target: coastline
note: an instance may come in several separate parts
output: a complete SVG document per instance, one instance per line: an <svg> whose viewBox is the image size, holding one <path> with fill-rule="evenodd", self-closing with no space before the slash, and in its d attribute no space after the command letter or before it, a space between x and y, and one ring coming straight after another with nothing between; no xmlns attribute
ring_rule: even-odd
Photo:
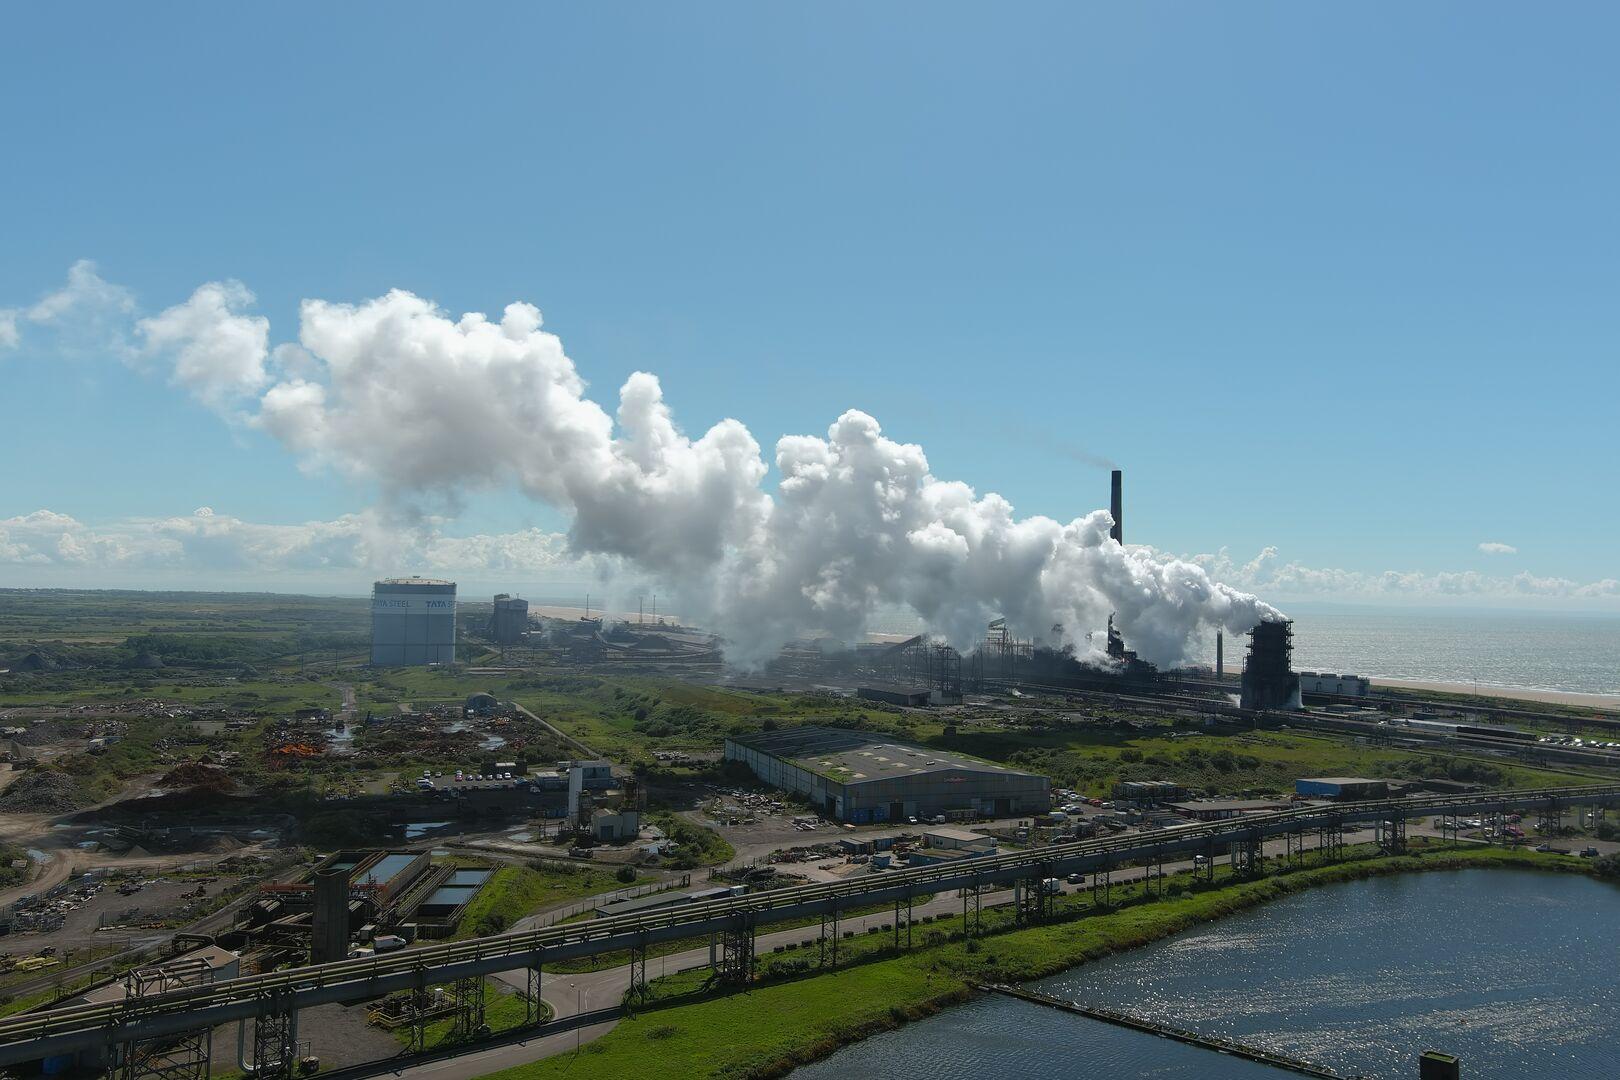
<svg viewBox="0 0 1620 1080"><path fill-rule="evenodd" d="M1495 686L1479 684L1378 677L1371 677L1373 688L1402 689L1485 697L1534 703L1566 705L1609 710L1620 709L1620 694L1598 694L1568 691Z"/></svg>

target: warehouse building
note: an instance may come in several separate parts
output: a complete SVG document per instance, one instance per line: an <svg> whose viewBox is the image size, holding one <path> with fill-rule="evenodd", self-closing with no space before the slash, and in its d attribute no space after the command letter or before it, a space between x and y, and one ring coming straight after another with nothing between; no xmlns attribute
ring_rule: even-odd
<svg viewBox="0 0 1620 1080"><path fill-rule="evenodd" d="M994 851L997 843L994 837L962 829L941 827L924 832L924 843L931 848L950 850L963 850Z"/></svg>
<svg viewBox="0 0 1620 1080"><path fill-rule="evenodd" d="M456 625L456 586L454 582L416 577L381 580L374 584L372 599L372 635L371 664L381 666L404 666L453 663L455 659Z"/></svg>
<svg viewBox="0 0 1620 1080"><path fill-rule="evenodd" d="M1386 780L1352 777L1324 777L1320 778L1303 778L1296 780L1296 793L1304 797L1340 800L1356 800L1382 798L1388 794L1388 784Z"/></svg>
<svg viewBox="0 0 1620 1080"><path fill-rule="evenodd" d="M1169 803L1168 807L1184 817L1207 822L1226 820L1254 813L1264 813L1290 809L1290 801L1283 799L1262 799L1254 800L1232 799L1202 799Z"/></svg>
<svg viewBox="0 0 1620 1080"><path fill-rule="evenodd" d="M744 764L764 783L806 797L821 813L834 820L864 824L965 813L988 817L1046 813L1051 808L1049 778L950 752L896 741L880 733L806 726L726 739L724 759Z"/></svg>
<svg viewBox="0 0 1620 1080"><path fill-rule="evenodd" d="M1329 695L1365 698L1370 694L1370 679L1352 674L1324 673L1304 671L1299 673L1301 692L1306 694Z"/></svg>

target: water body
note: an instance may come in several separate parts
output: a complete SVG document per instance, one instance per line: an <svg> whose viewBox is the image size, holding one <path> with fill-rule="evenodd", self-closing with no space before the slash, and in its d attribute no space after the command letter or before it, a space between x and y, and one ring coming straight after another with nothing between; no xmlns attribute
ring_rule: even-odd
<svg viewBox="0 0 1620 1080"><path fill-rule="evenodd" d="M1613 974L1619 951L1612 928L1620 921L1620 886L1581 877L1510 871L1465 871L1395 876L1316 889L1034 984L1044 992L1084 1002L1111 1005L1206 1034L1226 1036L1332 1067L1342 1074L1393 1080L1416 1077L1418 1054L1431 1047L1460 1055L1468 1080L1520 1080L1525 1077L1610 1078L1620 1075L1620 992ZM845 1080L853 1076L883 1076L897 1080L951 1080L1008 1075L1250 1080L1290 1074L1015 1000L991 996L849 1047L792 1075L803 1080Z"/></svg>
<svg viewBox="0 0 1620 1080"><path fill-rule="evenodd" d="M1474 613L1436 613L1288 607L1295 622L1295 668L1437 682L1620 695L1620 617L1560 615L1522 612ZM1241 649L1234 657L1229 648L1228 661L1241 663Z"/></svg>

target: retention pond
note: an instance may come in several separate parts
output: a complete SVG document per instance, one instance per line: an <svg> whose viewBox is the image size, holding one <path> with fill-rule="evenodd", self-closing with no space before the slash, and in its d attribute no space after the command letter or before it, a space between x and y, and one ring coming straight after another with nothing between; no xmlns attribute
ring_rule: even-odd
<svg viewBox="0 0 1620 1080"><path fill-rule="evenodd" d="M1309 1060L1342 1073L1392 1079L1417 1077L1417 1055L1430 1048L1458 1054L1468 1080L1519 1080L1524 1077L1609 1078L1620 1076L1620 928L1620 886L1575 875L1493 870L1396 875L1318 888L1034 984L1034 989ZM834 1080L879 1075L896 1080L960 1080L989 1076L1105 1076L1115 1080L1262 1080L1290 1075L1264 1066L1001 996L989 996L849 1047L793 1074L796 1080Z"/></svg>

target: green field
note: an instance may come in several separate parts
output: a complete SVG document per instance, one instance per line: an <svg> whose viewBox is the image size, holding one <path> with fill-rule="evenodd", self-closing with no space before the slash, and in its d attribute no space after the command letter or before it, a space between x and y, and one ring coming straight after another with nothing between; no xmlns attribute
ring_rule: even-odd
<svg viewBox="0 0 1620 1080"><path fill-rule="evenodd" d="M620 881L612 871L594 868L534 863L527 866L503 866L469 904L464 913L454 940L482 937L506 931L521 918L565 901L645 884L650 878L639 876L629 882Z"/></svg>

